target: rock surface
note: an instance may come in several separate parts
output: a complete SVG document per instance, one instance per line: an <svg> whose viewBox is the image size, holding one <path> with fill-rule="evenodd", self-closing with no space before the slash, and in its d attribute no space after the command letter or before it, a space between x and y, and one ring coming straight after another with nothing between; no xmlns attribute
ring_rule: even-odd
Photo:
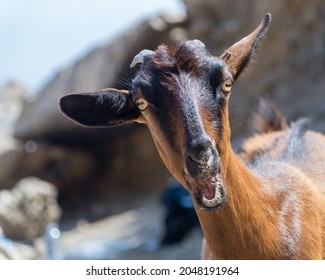
<svg viewBox="0 0 325 280"><path fill-rule="evenodd" d="M22 84L15 82L11 82L4 85L0 85L0 121L1 125L0 136L1 141L0 144L0 155L10 149L15 149L17 142L12 136L14 126L21 111L23 106L23 99L30 94L28 91Z"/></svg>
<svg viewBox="0 0 325 280"><path fill-rule="evenodd" d="M57 196L57 190L53 185L35 178L30 177L22 180L11 190L2 190L0 193L0 225L6 237L19 240L32 240L44 234L47 223L57 222L60 218L61 212L56 200Z"/></svg>
<svg viewBox="0 0 325 280"><path fill-rule="evenodd" d="M3 153L0 158L0 190L5 188L9 189L15 185L17 181L26 177L34 176L51 183L58 187L61 190L80 184L88 179L95 171L95 160L90 154L83 150L74 148L66 148L62 146L38 143L30 140L23 146L18 146L16 143L16 149L10 149L4 152Z"/></svg>

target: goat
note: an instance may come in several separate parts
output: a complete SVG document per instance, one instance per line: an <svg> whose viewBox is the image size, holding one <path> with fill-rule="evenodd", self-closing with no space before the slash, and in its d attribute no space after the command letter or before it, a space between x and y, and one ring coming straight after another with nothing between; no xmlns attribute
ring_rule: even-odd
<svg viewBox="0 0 325 280"><path fill-rule="evenodd" d="M135 57L131 66L142 64L132 81L132 89L128 91L110 88L90 93L72 93L60 98L60 108L65 115L81 125L103 127L118 125L133 121L147 124L160 156L169 170L191 194L204 235L202 257L208 259L325 259L325 173L325 136L307 129L307 121L299 121L289 127L280 124L277 129L248 139L244 145L244 154L251 160L246 163L235 154L231 146L228 104L232 85L252 59L271 22L271 14L266 14L257 29L230 47L220 57L215 57L210 54L203 43L198 40L185 41L175 49L161 45L154 51L144 50Z"/></svg>

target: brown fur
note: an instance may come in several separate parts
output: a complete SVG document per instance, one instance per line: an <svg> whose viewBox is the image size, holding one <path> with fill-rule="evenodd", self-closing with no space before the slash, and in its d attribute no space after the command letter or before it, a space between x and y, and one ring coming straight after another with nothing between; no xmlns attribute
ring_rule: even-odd
<svg viewBox="0 0 325 280"><path fill-rule="evenodd" d="M325 259L325 172L325 153L318 150L325 151L325 136L316 132L308 131L302 136L304 140L303 147L296 147L300 151L298 158L286 158L285 151L290 139L291 129L285 126L282 131L274 131L254 136L246 140L243 145L243 151L240 156L246 163L233 153L229 140L222 143L224 152L220 155L224 164L224 183L227 187L228 195L228 204L216 214L197 210L206 239L203 243L202 257L206 259ZM224 117L223 127L230 133L228 119Z"/></svg>

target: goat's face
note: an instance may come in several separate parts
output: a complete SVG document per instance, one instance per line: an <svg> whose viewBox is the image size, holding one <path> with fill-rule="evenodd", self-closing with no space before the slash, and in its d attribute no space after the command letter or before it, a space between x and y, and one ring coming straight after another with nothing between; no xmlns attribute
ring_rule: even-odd
<svg viewBox="0 0 325 280"><path fill-rule="evenodd" d="M266 15L260 26L252 33L231 47L222 55L218 58L209 54L203 43L197 40L183 42L175 51L161 45L155 52L145 51L136 56L132 66L141 61L141 67L132 82L132 88L129 92L112 89L107 89L92 93L70 94L61 98L60 106L63 113L80 124L87 126L110 126L122 124L129 121L135 121L147 124L150 130L156 146L165 164L172 174L189 190L199 206L204 209L213 210L220 208L223 204L226 196L222 181L221 166L218 147L223 139L228 122L227 107L230 91L232 84L249 61L255 51L258 42L265 32L270 21L270 15Z"/></svg>
<svg viewBox="0 0 325 280"><path fill-rule="evenodd" d="M142 66L132 83L131 98L138 107L141 113L140 119L148 125L155 143L164 162L171 172L195 197L200 207L211 208L219 207L224 201L225 193L222 186L220 172L220 160L216 144L222 136L222 111L227 102L233 78L224 61L209 54L203 44L198 40L183 42L176 51L171 50L164 46L160 46L155 52L149 54L143 59Z"/></svg>

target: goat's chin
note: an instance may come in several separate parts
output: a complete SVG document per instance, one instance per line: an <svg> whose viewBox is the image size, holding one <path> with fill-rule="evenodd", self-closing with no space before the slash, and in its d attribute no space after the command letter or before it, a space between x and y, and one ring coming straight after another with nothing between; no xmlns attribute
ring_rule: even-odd
<svg viewBox="0 0 325 280"><path fill-rule="evenodd" d="M193 177L189 176L187 178L188 186L191 192L195 199L197 204L201 210L212 211L216 211L220 209L224 204L226 200L226 194L225 190L223 186L222 179L220 173L219 173L211 177L204 179L197 179Z"/></svg>

